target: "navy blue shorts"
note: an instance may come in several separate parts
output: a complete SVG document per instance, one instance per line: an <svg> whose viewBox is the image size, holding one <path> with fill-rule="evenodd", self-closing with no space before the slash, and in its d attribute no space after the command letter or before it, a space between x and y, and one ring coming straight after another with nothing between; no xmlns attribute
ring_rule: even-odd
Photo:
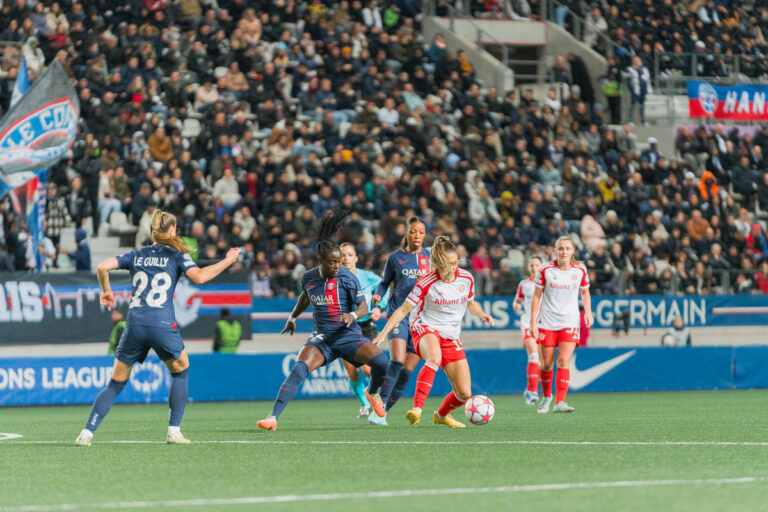
<svg viewBox="0 0 768 512"><path fill-rule="evenodd" d="M387 337L389 341L396 339L404 339L406 342L406 351L412 353L416 354L416 352L410 332L409 316L407 317L391 330Z"/></svg>
<svg viewBox="0 0 768 512"><path fill-rule="evenodd" d="M128 365L132 365L137 362L142 363L145 359L150 349L154 350L162 361L176 360L180 357L184 347L183 341L178 329L172 329L159 327L138 325L127 325L117 345L115 356L118 360Z"/></svg>
<svg viewBox="0 0 768 512"><path fill-rule="evenodd" d="M325 359L325 364L329 364L339 357L356 366L363 364L355 361L354 356L357 350L365 343L370 342L363 335L348 329L341 329L333 334L324 334L314 331L311 337L307 339L305 345L310 345L316 347L322 352Z"/></svg>

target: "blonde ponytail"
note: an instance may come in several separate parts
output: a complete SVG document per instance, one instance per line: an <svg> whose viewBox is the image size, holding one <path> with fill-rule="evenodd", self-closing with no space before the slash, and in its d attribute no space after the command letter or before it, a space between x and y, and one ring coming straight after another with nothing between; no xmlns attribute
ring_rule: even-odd
<svg viewBox="0 0 768 512"><path fill-rule="evenodd" d="M176 226L176 220L175 216L159 209L155 209L151 222L151 231L153 241L160 244L165 245L184 253L188 253L193 252L191 248L187 247L179 237L171 236L168 232L170 228Z"/></svg>
<svg viewBox="0 0 768 512"><path fill-rule="evenodd" d="M446 235L440 235L435 238L434 243L432 247L430 256L432 268L438 270L445 269L450 265L447 258L449 252L457 253L457 249L455 245Z"/></svg>

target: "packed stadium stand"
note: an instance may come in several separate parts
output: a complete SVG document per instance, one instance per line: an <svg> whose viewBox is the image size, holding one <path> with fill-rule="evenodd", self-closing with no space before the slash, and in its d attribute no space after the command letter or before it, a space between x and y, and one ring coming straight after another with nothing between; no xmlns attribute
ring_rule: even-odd
<svg viewBox="0 0 768 512"><path fill-rule="evenodd" d="M421 30L425 8L416 0L327 2L158 0L33 2L18 0L0 7L0 45L3 49L0 107L8 107L21 56L26 57L32 78L45 63L57 58L77 88L81 107L80 136L63 161L49 172L46 234L59 254L49 254L52 272L86 268L123 247L138 247L150 239L149 220L155 207L177 214L182 234L198 247L200 261L221 258L230 247L244 246L244 256L237 268L250 269L254 297L295 296L301 271L314 265L313 244L318 217L328 208L343 207L353 212L342 238L357 245L361 267L381 270L387 254L402 243L404 219L413 214L425 218L428 239L446 232L460 245L460 265L474 272L481 295L511 295L531 254L552 258L551 245L559 235L571 234L590 270L594 294L768 293L768 161L762 153L768 144L768 127L679 127L672 152L660 150L672 144L642 135L642 120L614 110L609 81L624 89L642 86L631 70L635 56L652 76L763 76L768 68L764 33L768 11L766 2L681 2L661 1L547 2L549 14L588 46L610 56L604 77L591 75L581 57L562 51L546 72L544 95L520 87L501 91L479 77L464 48L450 47L440 33L425 39ZM1 205L0 270L38 270L23 220L14 216L7 202ZM480 17L500 17L535 22L546 2L474 2L469 6L440 1L429 7L438 17L457 7ZM79 227L78 242L91 244L92 263L65 256Z"/></svg>

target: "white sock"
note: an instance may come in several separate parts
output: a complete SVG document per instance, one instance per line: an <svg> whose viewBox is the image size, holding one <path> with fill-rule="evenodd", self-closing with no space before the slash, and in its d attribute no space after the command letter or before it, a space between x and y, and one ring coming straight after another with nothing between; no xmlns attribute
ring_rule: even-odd
<svg viewBox="0 0 768 512"><path fill-rule="evenodd" d="M420 407L414 407L414 410L419 413L422 413L422 408Z"/></svg>
<svg viewBox="0 0 768 512"><path fill-rule="evenodd" d="M178 426L169 426L168 429L168 433L169 435L174 434L180 434L180 427Z"/></svg>
<svg viewBox="0 0 768 512"><path fill-rule="evenodd" d="M89 439L92 439L93 437L93 432L87 429L83 429L80 434L80 437L85 437Z"/></svg>

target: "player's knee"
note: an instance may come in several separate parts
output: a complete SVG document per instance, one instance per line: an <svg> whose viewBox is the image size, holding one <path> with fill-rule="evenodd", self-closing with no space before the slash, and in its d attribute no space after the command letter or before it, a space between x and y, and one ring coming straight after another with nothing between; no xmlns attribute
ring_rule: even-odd
<svg viewBox="0 0 768 512"><path fill-rule="evenodd" d="M560 368L569 368L570 364L570 360L565 358L558 357L557 362L557 367Z"/></svg>
<svg viewBox="0 0 768 512"><path fill-rule="evenodd" d="M470 387L461 387L453 391L455 395L460 401L465 402L469 400L472 395Z"/></svg>
<svg viewBox="0 0 768 512"><path fill-rule="evenodd" d="M386 356L383 352L380 352L375 355L369 360L368 365L371 367L372 371L382 372L383 373L387 371L387 367L389 363Z"/></svg>
<svg viewBox="0 0 768 512"><path fill-rule="evenodd" d="M554 365L552 361L541 361L540 366L541 370L544 371L550 371L553 369Z"/></svg>

